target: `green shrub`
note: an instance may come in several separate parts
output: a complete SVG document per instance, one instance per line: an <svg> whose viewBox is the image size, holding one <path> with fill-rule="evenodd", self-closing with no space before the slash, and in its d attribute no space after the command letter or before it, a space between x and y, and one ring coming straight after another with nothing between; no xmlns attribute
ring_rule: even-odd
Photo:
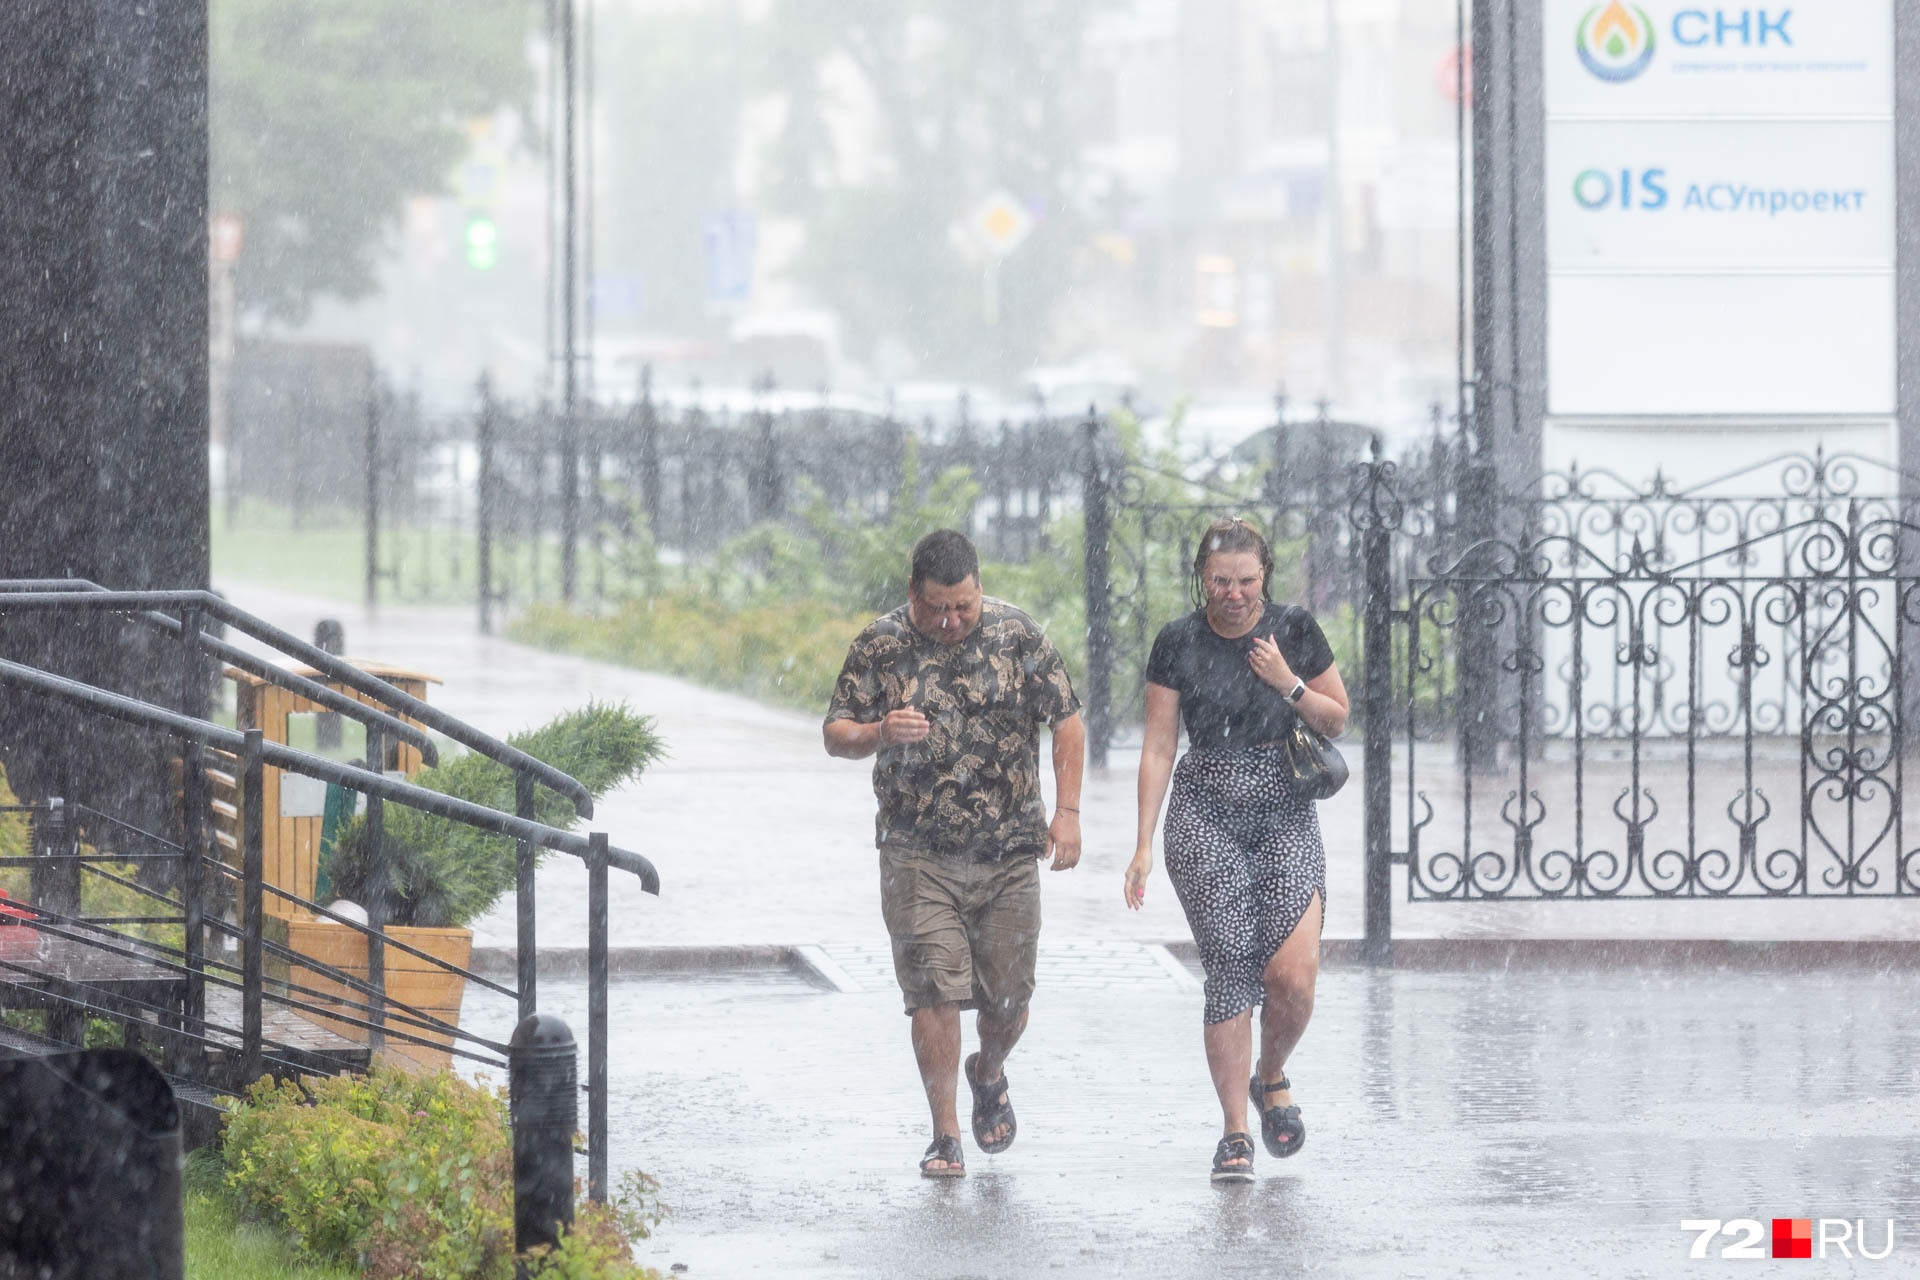
<svg viewBox="0 0 1920 1280"><path fill-rule="evenodd" d="M466 1083L448 1071L415 1076L385 1066L364 1075L280 1083L262 1080L226 1119L224 1155L228 1184L246 1206L284 1229L306 1257L359 1268L374 1280L507 1280L513 1271L512 1159L505 1099L499 1092ZM543 1273L589 1280L647 1274L629 1262L631 1240L658 1217L643 1201L603 1208L590 1205L561 1249L542 1259ZM644 1180L628 1179L627 1188L644 1189Z"/></svg>
<svg viewBox="0 0 1920 1280"><path fill-rule="evenodd" d="M627 601L611 614L590 617L556 605L535 606L512 626L511 635L522 642L649 670L661 671L708 685L798 707L823 709L845 657L848 643L872 617L829 601L776 599L730 607L685 587L655 597Z"/></svg>
<svg viewBox="0 0 1920 1280"><path fill-rule="evenodd" d="M390 872L386 919L390 925L465 926L484 913L515 884L515 842L457 822L398 805L385 805L383 848ZM618 705L592 704L509 740L513 746L575 777L596 797L638 773L662 753L650 719ZM509 812L515 809L515 781L508 767L476 753L465 753L418 774L412 781L424 788ZM336 895L365 905L368 870L365 815L356 817L341 831L328 872ZM537 787L534 817L544 824L565 829L578 821L571 802L545 787Z"/></svg>

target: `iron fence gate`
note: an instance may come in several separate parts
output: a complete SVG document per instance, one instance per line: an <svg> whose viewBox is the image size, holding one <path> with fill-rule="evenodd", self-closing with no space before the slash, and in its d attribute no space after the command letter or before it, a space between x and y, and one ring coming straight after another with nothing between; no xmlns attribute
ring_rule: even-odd
<svg viewBox="0 0 1920 1280"><path fill-rule="evenodd" d="M1595 473L1562 475L1505 504L1505 533L1432 560L1396 592L1384 565L1385 549L1404 519L1387 463L1363 468L1352 516L1382 562L1369 561L1366 702L1391 711L1367 720L1369 903L1385 920L1387 863L1405 864L1408 900L1906 896L1920 893L1920 847L1907 829L1904 799L1920 678L1913 665L1920 624L1920 529L1901 508L1902 477L1868 458L1789 455L1683 491L1656 479L1638 491Z"/></svg>

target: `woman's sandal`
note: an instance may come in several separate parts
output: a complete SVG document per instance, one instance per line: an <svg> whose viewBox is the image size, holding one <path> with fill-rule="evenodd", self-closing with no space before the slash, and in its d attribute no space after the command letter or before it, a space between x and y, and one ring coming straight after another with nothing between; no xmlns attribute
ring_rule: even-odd
<svg viewBox="0 0 1920 1280"><path fill-rule="evenodd" d="M1290 1083L1283 1074L1280 1080L1263 1086L1257 1076L1250 1078L1250 1097L1260 1115L1264 1143L1270 1154L1278 1159L1298 1154L1304 1143L1306 1132L1298 1106L1267 1106L1265 1100L1267 1093L1291 1089Z"/></svg>
<svg viewBox="0 0 1920 1280"><path fill-rule="evenodd" d="M1008 1094L1008 1083L1004 1069L998 1082L983 1085L976 1082L974 1068L979 1055L975 1053L967 1057L963 1065L963 1071L973 1096L971 1123L973 1135L982 1152L996 1155L1011 1146L1017 1132L1017 1124ZM1003 1124L1007 1127L1006 1132L1000 1140L990 1143L987 1136ZM988 1095L998 1095L996 1100Z"/></svg>
<svg viewBox="0 0 1920 1280"><path fill-rule="evenodd" d="M927 1178L952 1178L965 1176L964 1155L959 1139L949 1135L942 1135L935 1138L920 1162L920 1173ZM944 1162L945 1168L932 1168L931 1163L936 1160Z"/></svg>
<svg viewBox="0 0 1920 1280"><path fill-rule="evenodd" d="M1213 1183L1252 1182L1254 1149L1250 1136L1245 1133L1234 1133L1223 1138L1217 1145L1210 1177ZM1245 1161L1240 1164L1228 1164L1234 1160Z"/></svg>

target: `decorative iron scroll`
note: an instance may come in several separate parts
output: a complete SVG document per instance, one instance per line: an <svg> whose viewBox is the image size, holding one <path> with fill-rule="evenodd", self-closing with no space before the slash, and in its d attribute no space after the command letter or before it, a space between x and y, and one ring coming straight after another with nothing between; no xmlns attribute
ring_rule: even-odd
<svg viewBox="0 0 1920 1280"><path fill-rule="evenodd" d="M1659 480L1635 493L1605 473L1573 472L1541 482L1538 497L1506 503L1502 526L1524 534L1430 557L1396 609L1393 709L1399 841L1411 900L1724 896L1890 896L1920 893L1920 845L1903 831L1909 718L1920 703L1920 532L1893 492L1899 477L1869 459L1788 455L1684 491ZM1476 666L1496 694L1480 706L1461 705L1462 675ZM1730 489L1772 475L1771 492L1745 499Z"/></svg>

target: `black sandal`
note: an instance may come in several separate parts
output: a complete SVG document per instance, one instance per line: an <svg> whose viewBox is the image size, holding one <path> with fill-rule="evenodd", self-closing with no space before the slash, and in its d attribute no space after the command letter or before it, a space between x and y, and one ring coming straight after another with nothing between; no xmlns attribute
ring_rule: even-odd
<svg viewBox="0 0 1920 1280"><path fill-rule="evenodd" d="M1250 1136L1245 1133L1234 1133L1223 1138L1217 1145L1210 1177L1213 1183L1252 1182L1254 1149ZM1231 1160L1245 1160L1244 1164L1235 1165L1227 1164Z"/></svg>
<svg viewBox="0 0 1920 1280"><path fill-rule="evenodd" d="M935 1138L920 1162L920 1173L927 1178L949 1178L965 1176L963 1149L957 1137L942 1135ZM936 1160L943 1161L947 1167L935 1169L929 1166Z"/></svg>
<svg viewBox="0 0 1920 1280"><path fill-rule="evenodd" d="M1250 1079L1250 1097L1260 1115L1264 1143L1270 1154L1277 1158L1286 1158L1298 1153L1304 1145L1306 1133L1299 1107L1291 1105L1268 1107L1265 1102L1266 1095L1274 1091L1291 1089L1290 1081L1283 1075L1278 1081L1262 1086L1257 1075Z"/></svg>
<svg viewBox="0 0 1920 1280"><path fill-rule="evenodd" d="M1017 1124L1008 1094L1008 1082L1003 1068L1000 1079L993 1084L981 1085L975 1081L974 1067L979 1055L975 1053L967 1057L963 1065L963 1071L973 1096L971 1123L973 1135L982 1152L996 1155L1011 1146L1017 1133ZM987 1136L1004 1123L1008 1128L1002 1140L989 1143ZM990 1100L988 1094L997 1094L997 1100Z"/></svg>

